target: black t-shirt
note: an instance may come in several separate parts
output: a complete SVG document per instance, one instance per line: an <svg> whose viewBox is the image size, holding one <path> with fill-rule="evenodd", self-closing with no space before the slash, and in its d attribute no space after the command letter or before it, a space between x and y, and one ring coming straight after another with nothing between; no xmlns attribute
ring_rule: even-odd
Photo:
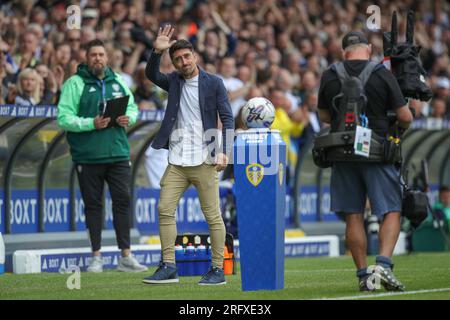
<svg viewBox="0 0 450 320"><path fill-rule="evenodd" d="M383 67L373 72L366 83L365 92L367 99L366 114L369 119L369 128L371 128L370 118L387 119L387 111L396 109L405 105L406 103L398 83L393 75L390 71ZM341 92L341 84L338 78L337 73L328 68L322 75L319 92L318 103L319 109L328 110L332 110L332 99ZM343 65L350 76L358 76L362 71L368 62L367 60L346 60ZM387 132L387 127L385 128L379 128L373 129L379 136L386 136ZM334 112L330 112L333 120Z"/></svg>

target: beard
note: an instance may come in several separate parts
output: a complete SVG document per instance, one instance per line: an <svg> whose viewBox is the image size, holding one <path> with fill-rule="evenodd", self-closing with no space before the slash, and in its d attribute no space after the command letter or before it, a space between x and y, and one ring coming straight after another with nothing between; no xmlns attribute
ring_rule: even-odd
<svg viewBox="0 0 450 320"><path fill-rule="evenodd" d="M98 77L103 75L105 71L105 67L103 65L99 64L95 64L90 68L92 73L92 74Z"/></svg>
<svg viewBox="0 0 450 320"><path fill-rule="evenodd" d="M196 67L197 66L192 67L190 66L186 68L182 68L182 70L181 71L184 78L188 78L188 79L192 77L196 70L195 71Z"/></svg>

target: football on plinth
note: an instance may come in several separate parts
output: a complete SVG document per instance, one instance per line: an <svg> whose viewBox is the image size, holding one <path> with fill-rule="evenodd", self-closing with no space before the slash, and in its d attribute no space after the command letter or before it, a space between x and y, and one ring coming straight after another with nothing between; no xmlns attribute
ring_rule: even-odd
<svg viewBox="0 0 450 320"><path fill-rule="evenodd" d="M242 113L242 119L248 128L269 128L272 124L274 120L275 116L275 109L271 101L263 97L256 97L251 99L243 106Z"/></svg>

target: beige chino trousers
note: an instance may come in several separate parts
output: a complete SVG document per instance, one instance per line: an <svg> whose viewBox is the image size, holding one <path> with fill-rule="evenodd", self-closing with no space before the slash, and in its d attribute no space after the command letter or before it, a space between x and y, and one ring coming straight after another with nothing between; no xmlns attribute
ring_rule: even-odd
<svg viewBox="0 0 450 320"><path fill-rule="evenodd" d="M168 263L175 263L175 252L174 248L177 234L175 215L175 210L182 195L192 183L195 187L199 196L200 204L208 226L210 235L212 252L212 266L223 268L223 263L225 236L225 226L221 215L218 182L218 175L214 165L204 164L197 166L189 167L185 167L169 164L165 171L160 183L161 187L160 198L158 205L159 221L159 229L162 252L162 261Z"/></svg>

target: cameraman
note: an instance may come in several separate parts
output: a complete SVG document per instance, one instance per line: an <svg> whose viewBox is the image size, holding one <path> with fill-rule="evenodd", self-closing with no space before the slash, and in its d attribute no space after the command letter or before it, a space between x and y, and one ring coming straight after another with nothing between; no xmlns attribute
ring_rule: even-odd
<svg viewBox="0 0 450 320"><path fill-rule="evenodd" d="M332 168L331 183L331 210L338 213L344 214L346 222L346 241L357 269L356 275L359 279L359 291L372 291L376 289L370 282L376 276L385 289L391 291L403 291L404 287L395 277L392 272L393 266L391 257L399 235L402 203L402 190L400 182L399 173L393 164L366 162L362 160L351 162L334 162ZM402 134L407 129L413 118L397 82L394 76L384 66L372 72L365 86L365 93L367 97L366 114L368 118L368 125L371 130L383 138L388 136L388 123L387 110L394 110L397 117L397 124ZM350 32L342 39L342 45L345 69L349 75L358 77L370 59L372 48L365 36L359 32ZM339 115L332 111L332 99L341 92L341 84L336 73L329 69L323 73L321 80L318 103L320 120L327 123L334 121ZM366 253L367 242L364 226L364 215L365 202L367 195L370 201L373 215L377 215L381 222L379 234L380 248L379 256L376 257L377 271L372 274L372 268L368 269Z"/></svg>

